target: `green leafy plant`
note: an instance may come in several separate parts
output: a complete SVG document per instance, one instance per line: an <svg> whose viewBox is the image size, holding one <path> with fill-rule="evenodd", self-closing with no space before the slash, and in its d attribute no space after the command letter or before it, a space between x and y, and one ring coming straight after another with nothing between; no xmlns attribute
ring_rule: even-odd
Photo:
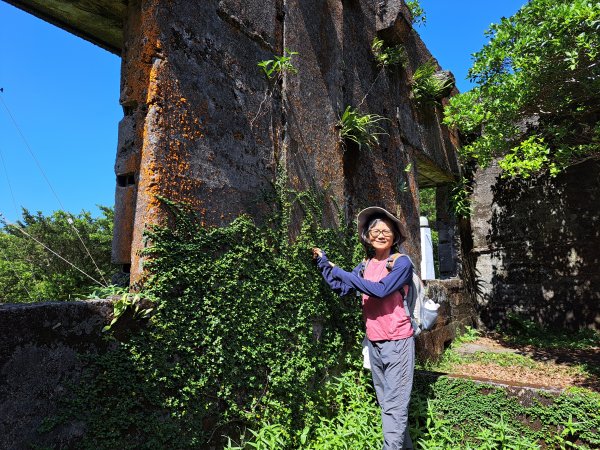
<svg viewBox="0 0 600 450"><path fill-rule="evenodd" d="M418 26L426 24L426 15L425 11L422 7L419 0L407 0L406 4L410 11L412 16L412 22Z"/></svg>
<svg viewBox="0 0 600 450"><path fill-rule="evenodd" d="M253 435L247 441L242 437L240 444L236 445L232 444L231 438L228 438L227 446L223 450L246 450L250 449L259 450L270 450L283 449L288 447L286 432L280 424L265 424L257 431L247 429L246 431Z"/></svg>
<svg viewBox="0 0 600 450"><path fill-rule="evenodd" d="M258 65L269 79L276 77L280 78L284 73L291 73L295 74L298 72L292 62L292 57L299 54L298 52L292 51L286 48L281 56L274 55L272 60L259 61Z"/></svg>
<svg viewBox="0 0 600 450"><path fill-rule="evenodd" d="M407 182L405 178L400 178L397 184L397 189L399 193L405 193L409 191L409 187ZM410 163L402 170L407 174L411 172L412 168L412 163Z"/></svg>
<svg viewBox="0 0 600 450"><path fill-rule="evenodd" d="M309 443L303 448L307 450L334 449L376 449L381 448L382 442L380 413L376 402L369 375L363 369L355 369L346 372L337 378L331 379L323 389L322 394L328 403L327 407L312 425Z"/></svg>
<svg viewBox="0 0 600 450"><path fill-rule="evenodd" d="M376 37L373 40L371 48L378 66L384 68L394 66L405 66L409 60L405 50L400 45L390 46L386 46L383 40Z"/></svg>
<svg viewBox="0 0 600 450"><path fill-rule="evenodd" d="M255 121L261 116L261 112L266 102L273 97L274 90L273 88L278 86L282 80L284 74L296 74L298 71L292 62L292 57L299 53L285 48L282 56L273 55L273 59L261 61L257 64L263 71L269 80L275 79L275 87L270 82L267 87L263 98L256 114L250 121L250 126L252 127Z"/></svg>
<svg viewBox="0 0 600 450"><path fill-rule="evenodd" d="M454 186L451 191L450 204L452 210L458 218L469 218L472 212L471 203L472 187L468 179L463 176Z"/></svg>
<svg viewBox="0 0 600 450"><path fill-rule="evenodd" d="M433 59L419 66L413 75L412 83L412 90L415 101L420 104L436 104L443 98L448 96L454 87L454 80L449 72L438 71L437 66Z"/></svg>
<svg viewBox="0 0 600 450"><path fill-rule="evenodd" d="M221 449L227 443L219 437L229 435L237 442L243 429L255 430L259 434L245 433L253 442L285 439L293 449L302 436L299 430L304 429L306 415L318 399L317 391L330 372L339 372L347 349L356 343L361 329L360 311L353 298L339 298L325 285L312 260L311 248L318 245L342 266L352 267L359 257L354 228L340 219L342 226L322 230L322 200L317 195L289 190L282 176L275 184L273 194L264 200L274 210L260 227L244 215L225 227L205 228L194 214L183 206L162 199L171 211L170 227L155 227L147 233L153 245L144 251L148 276L142 290L143 295L155 298L151 320L124 339L111 341L112 351L101 355L90 355L73 399L64 407L63 418L86 423L86 436L79 448L202 448L211 445ZM305 217L293 241L289 239L292 210L305 212ZM136 298L128 296L120 299L116 313L135 310Z"/></svg>
<svg viewBox="0 0 600 450"><path fill-rule="evenodd" d="M545 144L544 140L536 135L533 135L521 142L510 150L508 154L499 162L499 166L503 169L502 177L512 177L529 178L532 174L540 172L544 166L548 168L550 176L555 177L560 171L555 161L551 161L550 156L550 148Z"/></svg>
<svg viewBox="0 0 600 450"><path fill-rule="evenodd" d="M124 294L129 293L129 289L130 288L116 285L107 285L109 286L94 288L90 294L85 294L81 295L81 299L104 299L111 298L117 296L121 296Z"/></svg>
<svg viewBox="0 0 600 450"><path fill-rule="evenodd" d="M595 431L600 424L600 394L585 390L570 390L560 395L544 394L534 397L526 404L522 404L501 388L469 381L441 377L434 381L430 379L416 377L410 408L413 421L410 434L422 449L453 448L478 449L509 449L564 448L571 445L575 434L580 448L595 448L600 442Z"/></svg>
<svg viewBox="0 0 600 450"><path fill-rule="evenodd" d="M109 331L127 311L131 311L134 319L149 319L154 309L153 304L156 300L151 297L153 296L143 295L138 293L136 294L125 292L113 303L113 317L110 323L103 328L104 332Z"/></svg>
<svg viewBox="0 0 600 450"><path fill-rule="evenodd" d="M361 114L350 106L347 106L337 125L340 137L343 141L347 140L356 143L360 149L362 146L371 147L379 143L379 136L386 134L385 129L381 127L380 123L389 119L376 114Z"/></svg>
<svg viewBox="0 0 600 450"><path fill-rule="evenodd" d="M520 404L516 397L497 387L470 381L442 377L435 379L417 372L415 376L409 410L410 414L409 424L411 436L417 448L432 450L461 448L475 450L558 448L573 447L576 440L579 448L596 448L599 442L595 431L600 424L600 395L587 390L571 390L559 395L547 394L534 395L526 404ZM368 373L357 367L352 367L326 383L319 392L321 401L312 404L302 428L276 427L266 419L262 428L238 445L226 447L231 450L262 448L270 450L290 449L319 450L325 449L344 450L356 449L373 450L381 448L382 442L380 415ZM285 436L294 434L302 438L286 441Z"/></svg>

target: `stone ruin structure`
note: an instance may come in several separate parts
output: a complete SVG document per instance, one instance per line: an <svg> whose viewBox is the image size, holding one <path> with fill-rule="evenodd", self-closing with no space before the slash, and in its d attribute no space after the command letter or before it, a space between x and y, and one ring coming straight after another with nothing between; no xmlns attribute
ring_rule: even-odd
<svg viewBox="0 0 600 450"><path fill-rule="evenodd" d="M120 123L115 171L117 176L113 259L137 280L143 270L138 252L144 246L143 235L146 225L162 221L165 213L158 196L190 204L210 226L228 223L236 216L245 212L260 220L269 208L260 198L282 171L286 173L292 187L326 193L326 226L336 221L340 213L351 219L362 207L377 204L397 213L405 222L409 235L406 252L420 256L418 188L439 186L442 198L448 185L460 172L456 156L457 136L441 124L441 107L419 108L411 98L410 80L417 67L433 58L411 25L411 14L403 1L329 0L227 0L198 2L151 0L73 2L28 0L8 0L15 5L122 56L121 104L125 115ZM380 145L370 150L343 145L336 124L347 105L388 118ZM441 270L446 277L456 275L457 248L454 244L454 224L443 202L440 206ZM376 65L370 46L374 37L382 38L388 45L401 45L408 54L407 67L381 71ZM286 48L299 53L292 60L298 72L286 74L280 82L269 80L256 64L282 54Z"/></svg>
<svg viewBox="0 0 600 450"><path fill-rule="evenodd" d="M417 67L433 58L414 29L407 5L402 0L214 0L210 1L122 0L6 0L16 6L122 56L121 103L125 114L119 125L116 164L115 232L112 257L137 281L143 270L138 251L144 247L143 231L147 225L164 221L166 212L159 196L191 205L207 225L224 225L243 212L259 221L270 211L262 196L283 172L294 189L319 191L326 198L324 226L333 224L341 216L351 220L362 207L380 205L399 215L409 235L405 250L420 268L418 189L436 187L441 277L457 277L459 248L455 221L448 209L449 184L460 175L456 149L459 137L442 125L440 106L418 107L411 94L411 77ZM76 379L81 367L77 359L78 351L107 352L99 331L110 318L110 306L106 301L65 304L8 305L0 308L0 447L23 448L28 443L65 445L82 430L77 423L41 440L36 431L42 419L53 412L67 382ZM423 351L438 355L453 336L457 325L473 323L474 311L459 279L432 282L433 296L445 302L444 317L432 333L426 333L418 344ZM368 149L341 142L336 124L347 105L388 118L378 146ZM376 66L371 46L374 37L405 48L408 62L404 67L382 70ZM299 53L292 60L297 72L285 74L280 81L269 80L256 64L284 53L285 49ZM45 374L23 380L22 373Z"/></svg>
<svg viewBox="0 0 600 450"><path fill-rule="evenodd" d="M472 258L474 262L475 280L474 290L482 323L489 328L505 324L511 313L548 327L573 329L588 328L600 330L600 205L600 161L591 159L573 165L554 179L545 177L522 181L502 179L497 162L476 173L471 224L473 240Z"/></svg>

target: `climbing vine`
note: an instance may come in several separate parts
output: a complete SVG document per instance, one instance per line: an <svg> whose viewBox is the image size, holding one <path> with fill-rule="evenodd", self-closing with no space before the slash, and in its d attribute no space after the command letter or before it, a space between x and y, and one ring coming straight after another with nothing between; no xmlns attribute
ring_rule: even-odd
<svg viewBox="0 0 600 450"><path fill-rule="evenodd" d="M280 180L269 203L277 205L264 225L256 225L249 217L241 216L225 227L205 228L186 207L162 199L171 212L173 227L154 227L147 235L153 245L143 252L148 260L144 292L155 299L153 314L146 327L121 341L112 340L113 351L99 356L90 356L75 397L66 408L64 417L84 421L88 430L81 448L197 448L208 444L217 445L225 434L234 436L247 426L257 426L266 417L288 429L301 426L315 399L315 392L325 378L339 367L349 346L355 346L362 328L356 297L339 299L325 286L312 260L310 248L320 245L337 261L350 267L357 247L353 228L344 222L338 228L322 229L320 203L317 196L290 191ZM303 211L305 218L295 239L289 240L293 209Z"/></svg>

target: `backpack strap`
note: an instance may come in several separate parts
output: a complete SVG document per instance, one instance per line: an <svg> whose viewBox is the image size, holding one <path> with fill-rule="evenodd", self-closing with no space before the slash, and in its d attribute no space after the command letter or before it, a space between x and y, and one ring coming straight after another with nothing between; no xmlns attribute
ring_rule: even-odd
<svg viewBox="0 0 600 450"><path fill-rule="evenodd" d="M386 269L390 272L391 272L396 261L399 257L406 256L412 264L412 262L408 256L404 254L400 253L394 253L389 256L386 265ZM404 300L405 300L408 294L408 288L409 288L408 284L399 289L399 290ZM406 308L406 301L404 301L405 305Z"/></svg>
<svg viewBox="0 0 600 450"><path fill-rule="evenodd" d="M359 274L361 278L364 278L364 274L366 270L369 260L370 259L364 258L362 262L361 263L361 267L359 270Z"/></svg>
<svg viewBox="0 0 600 450"><path fill-rule="evenodd" d="M402 256L407 256L401 253L394 253L389 256L387 261L386 268L390 273L393 268L394 264L397 259Z"/></svg>

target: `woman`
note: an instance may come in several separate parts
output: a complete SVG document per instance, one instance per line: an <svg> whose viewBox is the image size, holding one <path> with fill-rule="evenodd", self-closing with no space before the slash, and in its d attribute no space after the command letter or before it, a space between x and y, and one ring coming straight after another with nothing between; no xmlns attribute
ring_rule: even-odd
<svg viewBox="0 0 600 450"><path fill-rule="evenodd" d="M366 250L368 259L355 268L352 272L346 272L330 262L324 252L318 248L313 248L313 254L317 261L317 266L330 287L341 296L355 290L362 293L362 306L365 323L373 381L382 415L384 443L383 450L413 449L408 429L408 408L412 387L414 367L414 340L411 322L405 311L401 289L405 288L412 276L412 264L409 258L405 256L397 257L390 271L389 258L393 253L398 252L399 246L405 239L401 232L401 222L385 209L377 207L369 207L360 212L358 216L358 230L360 238Z"/></svg>

